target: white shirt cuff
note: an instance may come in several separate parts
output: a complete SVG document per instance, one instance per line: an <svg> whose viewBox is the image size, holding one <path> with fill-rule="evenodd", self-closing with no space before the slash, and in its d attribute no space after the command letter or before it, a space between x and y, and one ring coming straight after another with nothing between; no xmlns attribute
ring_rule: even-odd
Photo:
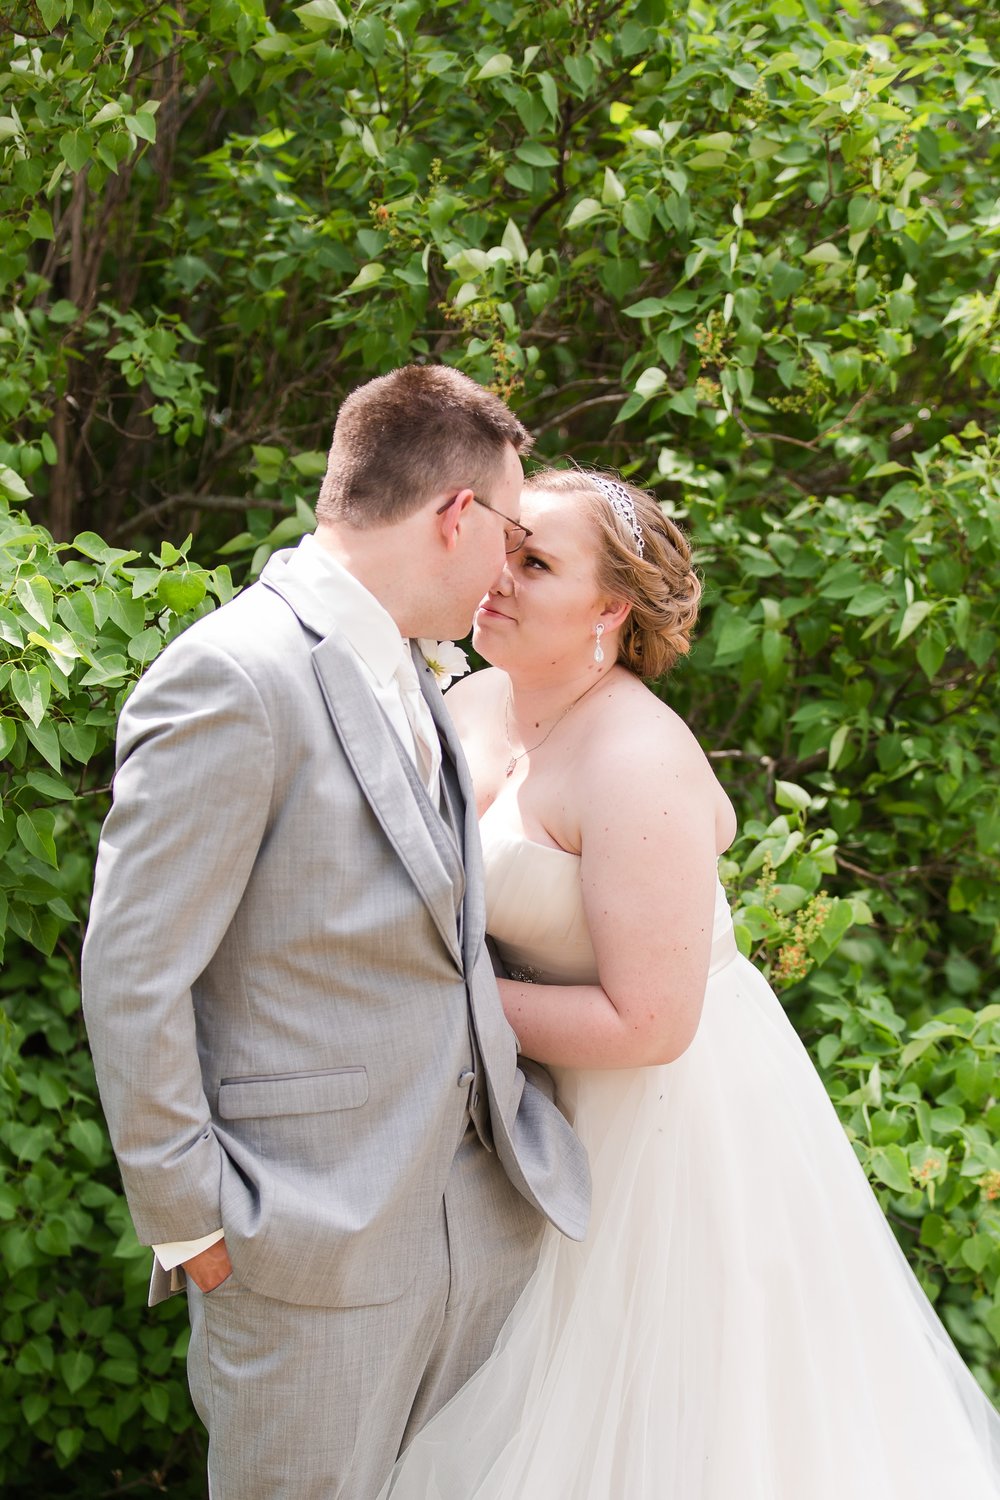
<svg viewBox="0 0 1000 1500"><path fill-rule="evenodd" d="M213 1245L224 1237L224 1230L220 1228L202 1237L193 1240L152 1245L152 1248L162 1269L168 1272Z"/></svg>

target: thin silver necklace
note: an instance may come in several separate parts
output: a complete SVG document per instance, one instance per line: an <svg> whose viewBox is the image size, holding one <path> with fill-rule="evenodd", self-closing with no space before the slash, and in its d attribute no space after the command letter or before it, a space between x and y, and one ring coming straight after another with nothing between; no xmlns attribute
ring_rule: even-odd
<svg viewBox="0 0 1000 1500"><path fill-rule="evenodd" d="M533 745L525 747L521 752L514 755L509 732L509 713L511 705L511 695L509 686L505 701L504 724L505 736L510 757L505 769L505 778L510 777L520 759L540 748L569 713L581 700L601 682L607 673L603 673L591 684L575 699L567 706L553 723L542 738Z"/></svg>

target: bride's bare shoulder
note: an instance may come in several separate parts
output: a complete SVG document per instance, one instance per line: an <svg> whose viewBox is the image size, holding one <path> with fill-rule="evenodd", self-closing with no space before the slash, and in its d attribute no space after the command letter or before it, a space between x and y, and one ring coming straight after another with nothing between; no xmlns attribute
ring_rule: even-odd
<svg viewBox="0 0 1000 1500"><path fill-rule="evenodd" d="M589 738L596 754L605 754L613 745L617 760L635 763L636 768L647 761L662 762L665 755L669 760L702 765L707 772L711 770L706 756L692 730L678 714L635 677L623 673L614 683L610 683L594 717Z"/></svg>
<svg viewBox="0 0 1000 1500"><path fill-rule="evenodd" d="M596 705L585 735L581 765L582 781L589 786L607 775L609 766L615 766L615 783L623 799L650 806L659 799L672 800L682 788L684 798L696 800L716 811L721 847L725 847L735 834L735 815L705 751L684 719L636 678L621 673Z"/></svg>

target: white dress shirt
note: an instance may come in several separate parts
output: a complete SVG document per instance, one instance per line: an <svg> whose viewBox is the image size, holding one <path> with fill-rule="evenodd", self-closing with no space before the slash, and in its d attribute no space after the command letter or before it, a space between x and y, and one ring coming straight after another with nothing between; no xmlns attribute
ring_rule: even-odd
<svg viewBox="0 0 1000 1500"><path fill-rule="evenodd" d="M323 596L338 629L350 647L376 699L423 778L436 805L439 798L441 754L440 743L433 717L420 691L416 671L409 653L409 645L382 604L346 569L309 534L299 543L299 565ZM152 1247L163 1270L171 1271L221 1239L225 1230L219 1228L197 1239L159 1244Z"/></svg>

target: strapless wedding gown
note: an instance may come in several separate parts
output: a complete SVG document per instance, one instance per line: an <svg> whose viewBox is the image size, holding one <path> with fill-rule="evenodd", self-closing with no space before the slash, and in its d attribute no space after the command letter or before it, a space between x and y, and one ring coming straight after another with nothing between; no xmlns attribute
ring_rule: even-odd
<svg viewBox="0 0 1000 1500"><path fill-rule="evenodd" d="M1000 1492L1000 1419L967 1370L900 1251L807 1055L769 985L737 951L722 885L716 903L712 967L699 1031L689 1050L673 1064L639 1070L555 1071L559 1095L590 1155L593 1177L592 1227L582 1246L547 1231L536 1272L517 1303L488 1362L412 1442L389 1482L392 1500L996 1500ZM512 835L487 814L483 824L490 929L510 970L547 984L594 982L596 969L584 919L577 856Z"/></svg>

